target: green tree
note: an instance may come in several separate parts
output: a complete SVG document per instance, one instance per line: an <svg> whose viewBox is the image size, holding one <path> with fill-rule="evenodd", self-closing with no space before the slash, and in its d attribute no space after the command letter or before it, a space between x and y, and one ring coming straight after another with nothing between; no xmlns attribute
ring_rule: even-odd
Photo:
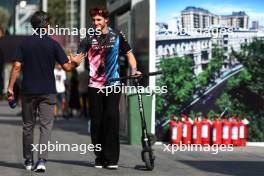
<svg viewBox="0 0 264 176"><path fill-rule="evenodd" d="M189 57L178 57L174 58L168 59L163 59L160 64L161 69L164 73L157 82L157 86L167 86L167 94L157 94L157 117L170 117L171 114L174 114L179 112L181 108L183 108L185 104L191 100L195 90L195 86L193 69L194 65L193 59Z"/></svg>
<svg viewBox="0 0 264 176"><path fill-rule="evenodd" d="M264 63L264 41L255 39L252 43L242 46L242 52L238 53L234 51L232 53L245 68L240 72L239 76L234 77L228 81L226 89L217 102L221 109L228 108L228 110L231 114L235 114L244 115L248 117L250 122L249 129L249 140L254 141L264 141L264 71L262 67Z"/></svg>
<svg viewBox="0 0 264 176"><path fill-rule="evenodd" d="M48 13L49 13L51 17L50 22L51 26L59 25L57 26L61 27L65 27L65 20L66 12L65 14L66 5L66 1L64 0L49 0L48 3Z"/></svg>
<svg viewBox="0 0 264 176"><path fill-rule="evenodd" d="M215 77L218 76L223 63L223 50L218 47L214 46L212 53L212 58L211 58L207 68L197 76L194 73L193 69L194 69L194 59L188 56L163 59L160 64L161 70L164 72L160 79L157 80L157 86L167 86L168 93L162 94L157 95L157 118L168 117L172 114L178 113L182 109L189 103L193 100L194 93L198 90L200 90L202 94L208 86L210 84L214 81Z"/></svg>
<svg viewBox="0 0 264 176"><path fill-rule="evenodd" d="M7 27L10 16L9 14L4 8L0 7L0 26L4 28L5 30Z"/></svg>
<svg viewBox="0 0 264 176"><path fill-rule="evenodd" d="M199 88L202 94L208 86L209 85L214 82L215 78L216 78L219 76L221 67L222 67L223 63L224 53L223 49L214 45L212 51L212 57L209 62L207 68L196 77L196 86L198 90Z"/></svg>

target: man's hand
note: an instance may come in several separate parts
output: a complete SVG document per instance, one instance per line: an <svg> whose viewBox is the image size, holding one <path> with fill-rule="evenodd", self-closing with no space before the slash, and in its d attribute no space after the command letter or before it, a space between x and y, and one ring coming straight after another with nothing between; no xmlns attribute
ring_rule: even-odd
<svg viewBox="0 0 264 176"><path fill-rule="evenodd" d="M72 53L71 49L69 49L69 55L67 56L69 60L68 63L63 64L62 66L65 71L71 71L75 69L76 67L80 65L83 60L85 56L83 53L81 53L77 55L74 57Z"/></svg>
<svg viewBox="0 0 264 176"><path fill-rule="evenodd" d="M12 88L8 88L7 93L7 97L8 101L10 101L14 99L14 93Z"/></svg>
<svg viewBox="0 0 264 176"><path fill-rule="evenodd" d="M132 68L131 70L131 74L132 76L141 75L142 73L141 72L136 69L138 68Z"/></svg>
<svg viewBox="0 0 264 176"><path fill-rule="evenodd" d="M83 60L85 56L83 53L78 54L74 57L72 53L72 51L73 50L69 49L69 56L68 57L70 62L75 62L79 67L80 64Z"/></svg>

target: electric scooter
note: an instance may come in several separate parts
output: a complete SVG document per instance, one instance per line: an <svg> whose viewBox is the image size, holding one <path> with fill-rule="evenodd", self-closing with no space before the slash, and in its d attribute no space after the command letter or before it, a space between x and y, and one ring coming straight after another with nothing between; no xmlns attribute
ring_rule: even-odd
<svg viewBox="0 0 264 176"><path fill-rule="evenodd" d="M152 148L152 146L155 142L156 141L156 137L154 134L148 133L147 127L145 119L144 109L142 97L138 90L138 86L140 86L140 85L139 81L143 78L145 77L157 75L163 73L161 72L151 72L147 74L129 76L123 77L116 79L112 79L110 80L111 82L116 81L121 81L131 79L135 81L135 84L138 101L138 105L140 114L142 131L141 142L142 146L141 157L143 162L145 162L145 167L146 165L147 170L153 170L154 168L155 152Z"/></svg>

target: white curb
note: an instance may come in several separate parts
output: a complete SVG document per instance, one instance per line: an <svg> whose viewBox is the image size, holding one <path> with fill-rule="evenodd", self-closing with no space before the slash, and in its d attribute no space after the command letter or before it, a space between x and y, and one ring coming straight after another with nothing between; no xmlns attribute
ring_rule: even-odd
<svg viewBox="0 0 264 176"><path fill-rule="evenodd" d="M247 141L246 146L251 146L260 147L264 147L264 142L248 142Z"/></svg>

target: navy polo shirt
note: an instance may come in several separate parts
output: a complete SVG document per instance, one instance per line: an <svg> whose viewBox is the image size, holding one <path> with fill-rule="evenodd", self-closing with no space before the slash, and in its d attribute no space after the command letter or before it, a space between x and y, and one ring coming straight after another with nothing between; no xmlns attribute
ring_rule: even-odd
<svg viewBox="0 0 264 176"><path fill-rule="evenodd" d="M56 61L62 65L68 62L68 59L60 45L56 41L52 39L47 35L43 35L41 39L39 35L33 35L27 37L21 42L16 51L14 57L14 61L22 62L22 72L23 76L22 85L22 93L26 95L28 94L32 95L41 94L55 94L56 92L55 82L54 69Z"/></svg>

